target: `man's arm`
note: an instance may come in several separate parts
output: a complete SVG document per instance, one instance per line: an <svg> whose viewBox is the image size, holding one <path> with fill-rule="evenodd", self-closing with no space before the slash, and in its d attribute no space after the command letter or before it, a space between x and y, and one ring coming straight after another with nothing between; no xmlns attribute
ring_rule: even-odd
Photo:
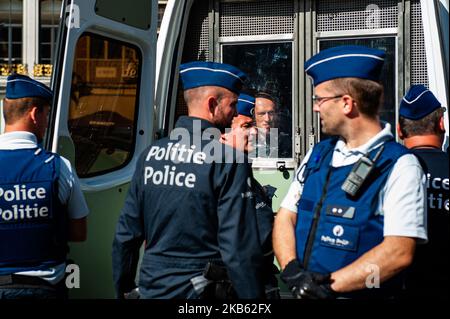
<svg viewBox="0 0 450 319"><path fill-rule="evenodd" d="M382 204L382 211L384 215L384 241L367 252L351 264L333 273L331 277L334 281L331 286L334 291L343 292L365 288L366 278L376 275L373 271L379 272L381 283L394 276L410 265L414 256L416 240L426 240L426 221L425 202L426 196L425 177L418 161L413 155L404 155L398 159L391 172L385 186L379 196Z"/></svg>
<svg viewBox="0 0 450 319"><path fill-rule="evenodd" d="M140 190L143 186L142 179L142 161L139 161L136 167L136 171L134 175L122 210L116 227L116 231L113 243L112 256L113 279L115 284L116 294L117 298L123 298L125 293L129 292L136 287L135 279L139 255L139 250L144 240L144 234L142 210L142 195Z"/></svg>
<svg viewBox="0 0 450 319"><path fill-rule="evenodd" d="M84 242L87 238L87 217L89 210L85 199L81 189L78 177L75 171L73 171L70 162L61 156L60 169L60 177L58 181L59 198L61 202L65 204L67 208L68 218L68 231L67 240L73 242Z"/></svg>
<svg viewBox="0 0 450 319"><path fill-rule="evenodd" d="M69 219L69 223L68 228L69 226L68 240L72 242L82 242L86 240L87 238L87 217L82 217L84 218L74 219Z"/></svg>
<svg viewBox="0 0 450 319"><path fill-rule="evenodd" d="M297 214L285 208L281 207L277 214L275 218L273 233L273 246L276 257L280 265L281 269L284 269L287 264L292 260L296 259L296 250L295 231L295 227L297 219Z"/></svg>
<svg viewBox="0 0 450 319"><path fill-rule="evenodd" d="M383 242L366 253L349 265L331 274L331 278L332 282L331 287L335 292L347 292L367 288L366 283L371 283L370 279L379 274L379 281L383 282L397 274L410 265L413 259L415 248L415 239L413 238L394 236L384 237Z"/></svg>
<svg viewBox="0 0 450 319"><path fill-rule="evenodd" d="M283 270L289 262L296 259L296 250L295 229L297 221L297 204L301 196L303 186L298 180L303 176L304 170L313 150L310 149L301 163L300 167L296 172L293 180L277 214L275 219L273 233L273 243L275 255L282 270Z"/></svg>

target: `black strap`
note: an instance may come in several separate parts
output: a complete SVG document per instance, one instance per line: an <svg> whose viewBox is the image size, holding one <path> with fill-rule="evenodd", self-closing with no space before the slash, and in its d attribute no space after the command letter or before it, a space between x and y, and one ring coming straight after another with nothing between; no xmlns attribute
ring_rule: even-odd
<svg viewBox="0 0 450 319"><path fill-rule="evenodd" d="M315 208L312 225L308 237L305 251L304 255L303 266L306 270L307 269L313 246L320 217L320 213L323 205L323 203L326 197L332 170L331 163L330 163L323 188L321 197Z"/></svg>
<svg viewBox="0 0 450 319"><path fill-rule="evenodd" d="M304 164L298 171L296 177L300 184L305 185L308 178L312 171L318 170L321 166L324 161L329 157L327 156L332 156L337 142L339 138L331 138L328 145L319 144L314 147L318 147L321 149L313 149L310 157L307 163ZM315 162L314 165L311 165L310 161L315 160L316 155L320 155L319 161ZM303 168L302 178L299 178L298 174L299 175L301 172ZM331 158L330 161L331 164Z"/></svg>
<svg viewBox="0 0 450 319"><path fill-rule="evenodd" d="M29 276L10 274L8 275L1 275L0 278L0 287L5 286L14 286L18 285L35 286L41 286L54 288L56 287L49 282L45 280L35 276Z"/></svg>

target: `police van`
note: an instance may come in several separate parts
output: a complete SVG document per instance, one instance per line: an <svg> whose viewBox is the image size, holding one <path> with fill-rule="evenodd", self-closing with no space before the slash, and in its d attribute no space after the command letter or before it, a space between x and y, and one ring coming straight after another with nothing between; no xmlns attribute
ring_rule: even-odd
<svg viewBox="0 0 450 319"><path fill-rule="evenodd" d="M448 106L449 57L448 0L226 0L169 0L158 30L158 1L142 0L127 1L111 0L65 0L61 13L60 32L52 81L55 97L45 143L46 147L68 158L76 169L90 209L87 243L71 245L70 257L80 268L80 288L71 290L72 298L114 298L111 263L111 250L115 227L139 154L153 141L169 134L179 116L187 114L187 108L183 100L178 70L181 63L195 60L225 62L240 68L250 76L245 86L254 91L271 92L277 103L273 124L283 136L285 143L280 143L277 156L256 157L253 163L254 174L262 185L270 185L274 191L273 212L277 211L294 175L295 169L308 150L321 139L319 118L312 110L312 86L303 69L304 61L321 50L342 44L357 44L386 50L386 57L382 78L385 89L385 99L380 118L395 127L400 99L411 84L423 84L431 89L444 106ZM447 132L445 148L448 144L448 111L445 118Z"/></svg>

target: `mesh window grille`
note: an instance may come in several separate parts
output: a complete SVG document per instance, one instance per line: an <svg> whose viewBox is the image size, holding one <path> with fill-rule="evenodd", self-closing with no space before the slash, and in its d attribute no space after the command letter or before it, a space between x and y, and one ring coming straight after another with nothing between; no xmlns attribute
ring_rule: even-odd
<svg viewBox="0 0 450 319"><path fill-rule="evenodd" d="M193 5L191 9L187 29L187 40L184 45L182 62L198 60L205 61L209 60L209 19L208 15L209 9L208 1L196 1Z"/></svg>
<svg viewBox="0 0 450 319"><path fill-rule="evenodd" d="M416 1L411 1L411 41L410 45L411 49L411 85L416 84L422 84L428 87L427 63L426 56L424 38L424 34L422 22L421 9L419 0L414 0Z"/></svg>
<svg viewBox="0 0 450 319"><path fill-rule="evenodd" d="M398 7L397 0L369 0L353 1L331 0L320 0L316 2L317 22L317 32L334 31L358 30L369 29L392 28L398 27Z"/></svg>
<svg viewBox="0 0 450 319"><path fill-rule="evenodd" d="M209 11L209 6L208 1L197 0L193 5L191 9L186 33L187 35L183 50L182 63L193 61L210 61L209 48L209 19L208 15ZM184 100L181 82L179 82L178 86L175 115L175 122L180 116L188 114L187 106Z"/></svg>
<svg viewBox="0 0 450 319"><path fill-rule="evenodd" d="M243 2L229 2L220 4L220 36L244 36L257 35L286 34L293 33L294 27L294 1L288 1L282 0L280 1L265 1Z"/></svg>

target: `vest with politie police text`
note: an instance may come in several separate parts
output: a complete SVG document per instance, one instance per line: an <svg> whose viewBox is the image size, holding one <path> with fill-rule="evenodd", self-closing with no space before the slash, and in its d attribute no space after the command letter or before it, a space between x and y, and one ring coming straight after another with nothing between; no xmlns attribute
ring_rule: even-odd
<svg viewBox="0 0 450 319"><path fill-rule="evenodd" d="M60 161L59 156L39 148L34 149L0 150L0 275L9 274L24 271L44 269L64 262L67 251L67 219L66 212L58 197L58 184Z"/></svg>
<svg viewBox="0 0 450 319"><path fill-rule="evenodd" d="M330 138L316 145L313 150L304 172L304 185L302 194L298 204L298 214L296 228L296 249L297 257L306 270L325 274L333 272L350 264L362 255L383 241L383 230L384 218L382 214L377 213L379 193L386 182L390 172L399 157L410 152L405 147L391 140L384 143L384 149L375 163L372 171L362 185L358 193L354 197L344 192L341 187L355 164L338 167L332 167L331 162L337 138ZM373 159L380 148L378 147L369 153L369 158ZM324 198L320 197L325 194Z"/></svg>

